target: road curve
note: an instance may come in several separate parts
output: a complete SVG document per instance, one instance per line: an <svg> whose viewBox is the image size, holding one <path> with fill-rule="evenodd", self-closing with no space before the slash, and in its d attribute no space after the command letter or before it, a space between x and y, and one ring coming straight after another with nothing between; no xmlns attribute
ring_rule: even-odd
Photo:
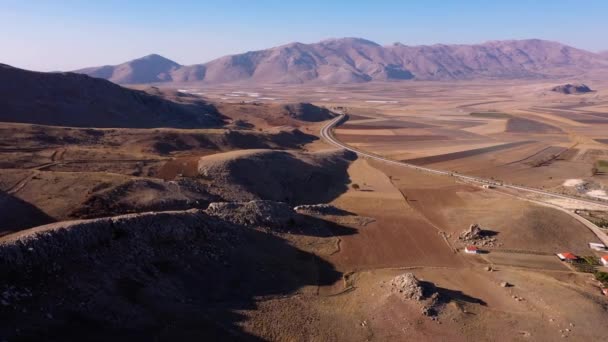
<svg viewBox="0 0 608 342"><path fill-rule="evenodd" d="M448 171L434 169L394 160L368 152L354 148L338 140L333 134L333 128L345 122L349 117L345 114L340 114L321 128L320 133L321 137L331 144L338 147L357 153L358 155L392 164L410 168L428 173L453 177L463 180L484 185L490 185L498 187L543 195L555 198L571 200L601 206L608 210L608 204L596 201L579 198L545 191L540 189L504 183L478 177L470 176Z"/></svg>

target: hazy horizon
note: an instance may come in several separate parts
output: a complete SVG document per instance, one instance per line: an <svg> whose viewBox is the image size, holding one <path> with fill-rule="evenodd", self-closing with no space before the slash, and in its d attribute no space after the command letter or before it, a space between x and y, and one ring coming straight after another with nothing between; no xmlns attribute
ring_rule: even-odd
<svg viewBox="0 0 608 342"><path fill-rule="evenodd" d="M428 1L424 3L374 4L357 1L325 3L318 1L311 1L305 4L285 4L277 1L245 2L202 4L191 1L179 1L169 4L156 1L123 3L115 1L91 4L72 1L57 3L34 1L24 4L18 1L1 1L0 26L3 32L0 42L4 52L0 62L22 68L41 71L72 70L92 66L120 63L154 53L168 58L185 65L204 63L221 56L268 48L293 42L312 43L329 38L356 37L368 39L383 45L399 42L408 45L457 44L473 44L493 40L524 39L542 39L555 41L594 52L608 49L608 42L592 33L608 31L608 24L602 16L608 9L608 4L601 1L590 1L579 7L574 1L539 1L531 4L524 1L512 1L507 4L485 4L480 1L467 1L456 4L444 4L438 1Z"/></svg>

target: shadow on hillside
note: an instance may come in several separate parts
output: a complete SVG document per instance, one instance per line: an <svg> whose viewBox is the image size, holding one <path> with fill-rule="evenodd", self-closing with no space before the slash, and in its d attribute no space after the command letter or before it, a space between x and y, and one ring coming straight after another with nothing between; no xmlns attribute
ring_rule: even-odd
<svg viewBox="0 0 608 342"><path fill-rule="evenodd" d="M350 180L347 170L352 161L358 159L355 153L346 152L342 155L338 156L309 155L312 160L303 160L287 152L278 151L271 155L255 156L234 160L231 166L230 183L237 184L248 192L257 196L262 199L289 203L293 205L302 204L328 203L343 193L347 191Z"/></svg>
<svg viewBox="0 0 608 342"><path fill-rule="evenodd" d="M357 233L356 229L338 224L338 223L327 221L317 217L302 215L298 215L293 227L289 229L289 233L293 234L310 236L321 237L327 237L340 236L353 235Z"/></svg>
<svg viewBox="0 0 608 342"><path fill-rule="evenodd" d="M256 298L284 297L296 293L306 286L331 285L343 277L331 264L311 253L299 249L273 234L231 224L206 216L180 218L166 214L159 214L150 219L138 218L123 222L116 220L57 230L21 245L0 247L0 271L3 275L0 288L11 288L13 292L26 291L32 296L11 296L9 305L0 307L0 337L10 340L47 340L66 341L86 339L90 341L175 340L262 340L243 330L239 323L248 319L239 311L256 309ZM17 250L28 257L18 263L6 261ZM298 320L297 314L285 319Z"/></svg>
<svg viewBox="0 0 608 342"><path fill-rule="evenodd" d="M32 227L53 222L55 220L35 206L21 199L7 193L0 191L0 236Z"/></svg>

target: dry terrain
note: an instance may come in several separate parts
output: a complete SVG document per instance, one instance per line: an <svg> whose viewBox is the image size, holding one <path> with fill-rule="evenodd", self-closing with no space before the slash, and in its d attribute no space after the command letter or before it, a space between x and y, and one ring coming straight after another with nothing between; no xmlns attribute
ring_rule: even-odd
<svg viewBox="0 0 608 342"><path fill-rule="evenodd" d="M319 130L332 115L307 103L349 114L349 120L334 131L339 139L361 149L398 160L590 198L600 198L608 182L604 160L608 160L608 101L601 81L585 80L596 92L582 95L556 94L549 89L558 84L542 81L377 83L334 86L224 86L145 90L171 99L185 93L216 108L224 124L211 128L80 128L11 123L0 124L0 256L2 302L0 334L7 340L51 338L57 340L153 339L379 341L395 340L506 341L602 341L607 335L608 303L592 273L560 261L554 253L565 252L597 258L604 254L588 247L599 238L572 213L511 192L484 188L448 177L428 174L339 151L317 138ZM416 300L405 296L394 286L394 277L411 272L429 292ZM464 240L461 235L476 223L485 234L477 240ZM464 254L463 248L475 243L484 253Z"/></svg>

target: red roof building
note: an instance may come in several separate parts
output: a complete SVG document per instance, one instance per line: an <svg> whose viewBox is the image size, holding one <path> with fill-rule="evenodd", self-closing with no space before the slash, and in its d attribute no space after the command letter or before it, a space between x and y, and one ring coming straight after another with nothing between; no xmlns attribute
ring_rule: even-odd
<svg viewBox="0 0 608 342"><path fill-rule="evenodd" d="M577 260L578 260L578 257L572 253L568 252L563 252L565 253L558 253L557 255L559 259L563 261L570 262Z"/></svg>
<svg viewBox="0 0 608 342"><path fill-rule="evenodd" d="M475 254L479 253L479 249L475 246L471 245L472 246L468 246L464 248L465 253L471 254Z"/></svg>
<svg viewBox="0 0 608 342"><path fill-rule="evenodd" d="M601 265L602 264L604 266L608 266L608 255L605 255L600 258Z"/></svg>

